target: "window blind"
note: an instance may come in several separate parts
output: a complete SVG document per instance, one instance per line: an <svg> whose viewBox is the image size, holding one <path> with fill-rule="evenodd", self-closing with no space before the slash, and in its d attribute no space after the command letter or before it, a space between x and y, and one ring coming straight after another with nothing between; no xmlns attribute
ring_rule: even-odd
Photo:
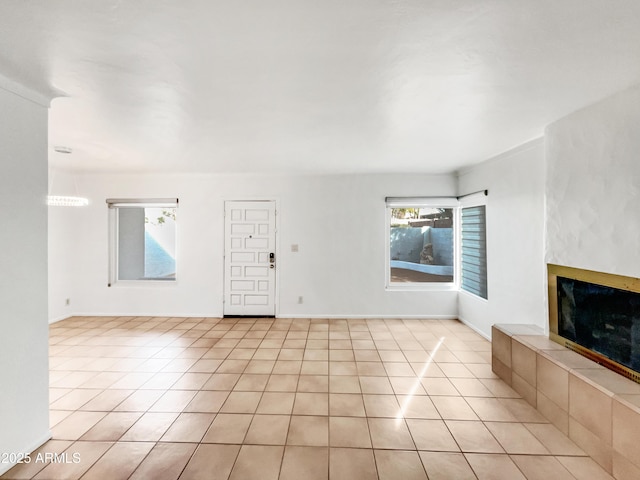
<svg viewBox="0 0 640 480"><path fill-rule="evenodd" d="M486 207L484 205L462 208L461 223L461 288L464 290L486 299L488 298L487 285L486 235Z"/></svg>

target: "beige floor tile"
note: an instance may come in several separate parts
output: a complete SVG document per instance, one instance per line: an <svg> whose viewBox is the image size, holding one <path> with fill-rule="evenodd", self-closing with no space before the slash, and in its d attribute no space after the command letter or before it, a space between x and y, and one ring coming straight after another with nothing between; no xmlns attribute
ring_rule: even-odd
<svg viewBox="0 0 640 480"><path fill-rule="evenodd" d="M181 480L227 480L235 462L240 449L240 445L222 445L200 444L186 466L180 477Z"/></svg>
<svg viewBox="0 0 640 480"><path fill-rule="evenodd" d="M518 468L507 455L495 454L464 454L467 460L471 466L479 480L526 480L526 477L522 474Z"/></svg>
<svg viewBox="0 0 640 480"><path fill-rule="evenodd" d="M368 418L369 427L373 448L384 449L412 450L416 448L408 429L404 419L376 418Z"/></svg>
<svg viewBox="0 0 640 480"><path fill-rule="evenodd" d="M50 404L50 408L54 410L77 410L104 391L100 389L92 389L78 388L71 391L57 400Z"/></svg>
<svg viewBox="0 0 640 480"><path fill-rule="evenodd" d="M258 374L246 373L241 375L233 390L236 391L263 392L269 379L269 375L265 374Z"/></svg>
<svg viewBox="0 0 640 480"><path fill-rule="evenodd" d="M362 361L360 362L356 362L357 370L358 375L364 376L386 377L387 373L382 362L370 362Z"/></svg>
<svg viewBox="0 0 640 480"><path fill-rule="evenodd" d="M233 374L226 374L214 373L209 379L202 387L203 390L210 390L231 391L240 377L241 374L237 373Z"/></svg>
<svg viewBox="0 0 640 480"><path fill-rule="evenodd" d="M153 412L146 413L121 437L120 441L158 441L178 417L179 413L162 413Z"/></svg>
<svg viewBox="0 0 640 480"><path fill-rule="evenodd" d="M56 425L73 413L74 411L53 410L49 410L49 428L52 429Z"/></svg>
<svg viewBox="0 0 640 480"><path fill-rule="evenodd" d="M404 418L438 419L441 418L438 412L430 398L426 396L397 395L397 399L400 405L400 411Z"/></svg>
<svg viewBox="0 0 640 480"><path fill-rule="evenodd" d="M329 374L332 376L341 376L346 375L353 376L358 374L358 373L355 361L329 361Z"/></svg>
<svg viewBox="0 0 640 480"><path fill-rule="evenodd" d="M485 425L502 446L507 453L512 454L535 455L548 455L549 452L530 431L526 429L524 425L520 423L498 422L485 422Z"/></svg>
<svg viewBox="0 0 640 480"><path fill-rule="evenodd" d="M272 373L275 374L295 374L299 376L302 364L302 360L277 360L274 366Z"/></svg>
<svg viewBox="0 0 640 480"><path fill-rule="evenodd" d="M520 398L502 398L498 400L513 414L517 422L536 423L549 423L541 414L524 400Z"/></svg>
<svg viewBox="0 0 640 480"><path fill-rule="evenodd" d="M230 392L222 391L198 391L191 401L182 411L189 412L212 413L217 413L228 398Z"/></svg>
<svg viewBox="0 0 640 480"><path fill-rule="evenodd" d="M295 393L295 401L293 409L293 414L298 415L328 415L329 409L329 394L325 393Z"/></svg>
<svg viewBox="0 0 640 480"><path fill-rule="evenodd" d="M329 449L326 447L310 447L288 446L285 449L280 473L279 480L297 480L301 479L310 480L327 480L329 473Z"/></svg>
<svg viewBox="0 0 640 480"><path fill-rule="evenodd" d="M158 372L148 381L141 387L144 389L160 389L165 390L171 387L181 376L181 374L177 372Z"/></svg>
<svg viewBox="0 0 640 480"><path fill-rule="evenodd" d="M74 389L79 387L89 380L98 374L95 372L69 372L69 374L64 376L58 380L51 383L50 386L54 388L67 388Z"/></svg>
<svg viewBox="0 0 640 480"><path fill-rule="evenodd" d="M329 351L326 346L322 348L314 347L310 346L310 342L318 342L318 340L311 340L307 342L307 348L304 354L303 360L308 361L323 361L327 362L329 358Z"/></svg>
<svg viewBox="0 0 640 480"><path fill-rule="evenodd" d="M304 360L302 364L301 375L320 375L327 376L329 372L329 365L327 361L310 361Z"/></svg>
<svg viewBox="0 0 640 480"><path fill-rule="evenodd" d="M460 393L461 395L469 397L494 397L490 390L476 378L450 378L451 382Z"/></svg>
<svg viewBox="0 0 640 480"><path fill-rule="evenodd" d="M498 379L485 379L483 378L479 380L492 392L495 397L506 398L520 398L520 395L503 381L504 380Z"/></svg>
<svg viewBox="0 0 640 480"><path fill-rule="evenodd" d="M258 414L285 414L289 415L292 414L295 397L295 393L291 392L265 392L262 396L256 412Z"/></svg>
<svg viewBox="0 0 640 480"><path fill-rule="evenodd" d="M153 442L118 442L92 466L82 478L84 480L127 480L155 445Z"/></svg>
<svg viewBox="0 0 640 480"><path fill-rule="evenodd" d="M211 378L212 374L208 373L184 373L180 379L174 383L171 387L171 389L180 390L197 390L201 389L206 382Z"/></svg>
<svg viewBox="0 0 640 480"><path fill-rule="evenodd" d="M426 420L408 419L406 422L417 449L420 450L450 452L459 452L460 449L443 420Z"/></svg>
<svg viewBox="0 0 640 480"><path fill-rule="evenodd" d="M85 472L87 478L125 478L136 468L132 478L178 479L227 478L231 471L234 478L329 478L418 478L462 480L475 477L470 462L480 479L501 478L554 478L570 470L578 479L612 478L491 371L491 345L457 321L306 319L224 319L113 317L108 321L86 317L59 323L52 327L51 372L52 430L74 439L83 434L81 445L100 444L122 437L101 459L95 458L82 471L70 469L72 479ZM23 476L43 475L43 468L64 478L63 466L29 464ZM71 441L52 440L49 448L61 450ZM250 457L266 458L263 465ZM231 411L216 414L220 408Z"/></svg>
<svg viewBox="0 0 640 480"><path fill-rule="evenodd" d="M77 440L103 418L106 416L106 412L90 412L76 411L57 424L52 430L52 438L58 440Z"/></svg>
<svg viewBox="0 0 640 480"><path fill-rule="evenodd" d="M298 416L294 415L291 418L287 440L287 445L308 446L328 446L329 433L328 424L328 417L310 416Z"/></svg>
<svg viewBox="0 0 640 480"><path fill-rule="evenodd" d="M218 359L201 359L196 362L190 367L189 372L206 373L214 373L219 367L222 363L222 361Z"/></svg>
<svg viewBox="0 0 640 480"><path fill-rule="evenodd" d="M40 480L65 480L78 479L106 452L114 445L110 442L87 442L77 441L67 448L63 454L67 457L64 461L49 464L33 478Z"/></svg>
<svg viewBox="0 0 640 480"><path fill-rule="evenodd" d="M468 403L480 419L484 421L493 421L516 422L517 420L515 416L499 400L495 398L465 397L466 402Z"/></svg>
<svg viewBox="0 0 640 480"><path fill-rule="evenodd" d="M590 457L559 456L555 458L578 480L613 480L613 477L610 475Z"/></svg>
<svg viewBox="0 0 640 480"><path fill-rule="evenodd" d="M417 452L413 451L389 450L375 450L375 456L378 473L380 480L394 480L398 479L409 480L427 480L427 476L420 458Z"/></svg>
<svg viewBox="0 0 640 480"><path fill-rule="evenodd" d="M381 377L371 376L360 376L359 379L361 390L363 394L394 394L394 392L388 379L388 378L380 376Z"/></svg>
<svg viewBox="0 0 640 480"><path fill-rule="evenodd" d="M363 395L366 413L367 417L384 417L397 418L401 413L400 406L395 396L396 395Z"/></svg>
<svg viewBox="0 0 640 480"><path fill-rule="evenodd" d="M329 375L329 392L334 393L361 393L361 391L358 377L354 375Z"/></svg>
<svg viewBox="0 0 640 480"><path fill-rule="evenodd" d="M161 438L161 442L200 442L214 419L215 415L207 413L181 413L178 417Z"/></svg>
<svg viewBox="0 0 640 480"><path fill-rule="evenodd" d="M419 377L410 377L406 376L404 377L389 377L389 380L395 393L398 395L426 395L426 392L422 386L421 381Z"/></svg>
<svg viewBox="0 0 640 480"><path fill-rule="evenodd" d="M584 456L587 454L576 445L565 435L557 429L554 425L546 424L533 423L531 424L523 424L545 447L552 455Z"/></svg>
<svg viewBox="0 0 640 480"><path fill-rule="evenodd" d="M265 391L291 392L295 392L297 387L298 381L298 375L285 374L272 374L269 379Z"/></svg>
<svg viewBox="0 0 640 480"><path fill-rule="evenodd" d="M430 397L436 408L443 419L448 420L478 420L477 416L463 397L433 396L435 397Z"/></svg>
<svg viewBox="0 0 640 480"><path fill-rule="evenodd" d="M335 447L371 448L371 442L367 420L365 418L351 417L337 417L333 416L329 418L329 446Z"/></svg>
<svg viewBox="0 0 640 480"><path fill-rule="evenodd" d="M126 375L126 372L118 372L100 371L98 374L92 377L81 385L81 388L94 388L99 389L114 388L112 385ZM103 359L112 362L118 359Z"/></svg>
<svg viewBox="0 0 640 480"><path fill-rule="evenodd" d="M329 377L326 375L308 375L300 375L297 387L297 391L300 392L319 393L323 392L325 393L329 391Z"/></svg>
<svg viewBox="0 0 640 480"><path fill-rule="evenodd" d="M116 407L114 409L115 411L146 412L163 394L163 390L136 390L128 397Z"/></svg>
<svg viewBox="0 0 640 480"><path fill-rule="evenodd" d="M572 478L571 474L554 456L534 455L511 455L511 459L518 467L525 476L527 480L542 480Z"/></svg>
<svg viewBox="0 0 640 480"><path fill-rule="evenodd" d="M369 449L337 448L331 448L329 456L329 471L331 480L377 480L378 476L374 457L373 450Z"/></svg>
<svg viewBox="0 0 640 480"><path fill-rule="evenodd" d="M450 380L446 378L433 377L421 378L421 383L427 394L431 396L456 396L461 395Z"/></svg>
<svg viewBox="0 0 640 480"><path fill-rule="evenodd" d="M381 359L379 355L377 350L373 349L362 349L354 351L354 357L357 362L381 362Z"/></svg>
<svg viewBox="0 0 640 480"><path fill-rule="evenodd" d="M177 480L196 448L198 444L191 443L158 443L134 472L129 480Z"/></svg>
<svg viewBox="0 0 640 480"><path fill-rule="evenodd" d="M50 388L49 391L49 403L50 405L67 394L73 391L73 389L67 388Z"/></svg>
<svg viewBox="0 0 640 480"><path fill-rule="evenodd" d="M289 427L290 415L255 415L244 440L244 444L277 445L285 445Z"/></svg>
<svg viewBox="0 0 640 480"><path fill-rule="evenodd" d="M154 376L154 372L132 372L126 374L120 379L111 385L111 388L120 389L137 389L142 387L146 383Z"/></svg>
<svg viewBox="0 0 640 480"><path fill-rule="evenodd" d="M477 478L463 454L459 453L430 452L420 451L419 454L425 469L428 475L429 480L475 480Z"/></svg>
<svg viewBox="0 0 640 480"><path fill-rule="evenodd" d="M256 410L261 398L262 394L261 392L240 392L232 391L220 409L220 412L225 413L255 413Z"/></svg>
<svg viewBox="0 0 640 480"><path fill-rule="evenodd" d="M302 360L304 353L304 349L298 348L282 348L278 356L277 360Z"/></svg>
<svg viewBox="0 0 640 480"><path fill-rule="evenodd" d="M451 433L462 451L462 452L483 453L504 453L503 449L483 423L479 421L453 421L449 420L445 422Z"/></svg>
<svg viewBox="0 0 640 480"><path fill-rule="evenodd" d="M249 362L249 359L228 359L223 361L216 371L216 373L243 373Z"/></svg>
<svg viewBox="0 0 640 480"><path fill-rule="evenodd" d="M218 414L211 424L202 441L206 443L216 443L239 444L243 443L245 437L251 423L253 415L249 414Z"/></svg>
<svg viewBox="0 0 640 480"><path fill-rule="evenodd" d="M119 405L121 403L130 395L135 391L133 390L104 390L103 392L96 396L90 401L84 404L79 410L83 410L95 412L109 412Z"/></svg>
<svg viewBox="0 0 640 480"><path fill-rule="evenodd" d="M89 441L116 441L142 416L142 412L110 412L82 436L80 440Z"/></svg>
<svg viewBox="0 0 640 480"><path fill-rule="evenodd" d="M280 446L271 446L243 445L237 458L230 476L230 480L277 480L279 475L280 467L282 462L284 447Z"/></svg>
<svg viewBox="0 0 640 480"><path fill-rule="evenodd" d="M182 412L196 395L197 391L193 390L168 390L150 407L148 411L153 412Z"/></svg>
<svg viewBox="0 0 640 480"><path fill-rule="evenodd" d="M415 377L416 375L411 365L407 362L384 362L383 365L389 377Z"/></svg>
<svg viewBox="0 0 640 480"><path fill-rule="evenodd" d="M358 394L333 394L329 394L329 414L332 416L358 416L365 417L365 412L362 395Z"/></svg>

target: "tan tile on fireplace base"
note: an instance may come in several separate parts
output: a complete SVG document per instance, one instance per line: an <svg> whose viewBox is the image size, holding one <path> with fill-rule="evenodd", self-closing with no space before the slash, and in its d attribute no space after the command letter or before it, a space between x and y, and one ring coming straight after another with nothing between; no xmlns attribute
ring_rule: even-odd
<svg viewBox="0 0 640 480"><path fill-rule="evenodd" d="M494 373L507 383L544 417L572 440L597 463L618 480L640 479L640 444L637 433L640 429L640 385L591 361L572 351L548 339L541 330L529 325L493 325L492 330L492 365Z"/></svg>

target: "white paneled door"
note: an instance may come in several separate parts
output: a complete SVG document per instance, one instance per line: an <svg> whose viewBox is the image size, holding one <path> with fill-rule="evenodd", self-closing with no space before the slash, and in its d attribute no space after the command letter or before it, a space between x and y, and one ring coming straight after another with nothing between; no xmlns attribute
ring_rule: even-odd
<svg viewBox="0 0 640 480"><path fill-rule="evenodd" d="M224 315L275 316L276 228L275 213L275 201L226 201L225 206L225 282Z"/></svg>

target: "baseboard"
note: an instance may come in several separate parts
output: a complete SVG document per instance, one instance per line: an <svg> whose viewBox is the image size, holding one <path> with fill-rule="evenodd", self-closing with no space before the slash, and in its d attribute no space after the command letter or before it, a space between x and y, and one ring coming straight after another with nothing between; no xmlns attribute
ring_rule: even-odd
<svg viewBox="0 0 640 480"><path fill-rule="evenodd" d="M58 317L51 319L49 319L48 323L51 324L53 324L66 319L70 318L75 315L66 315Z"/></svg>
<svg viewBox="0 0 640 480"><path fill-rule="evenodd" d="M316 318L339 319L425 319L446 320L457 319L458 315L402 315L398 314L394 315L356 314L294 314L278 313L275 318ZM135 313L84 313L80 312L72 315L49 321L53 323L73 316L78 317L168 317L191 318L222 318L222 313L212 314L183 314Z"/></svg>
<svg viewBox="0 0 640 480"><path fill-rule="evenodd" d="M313 319L317 318L336 319L422 319L426 320L430 319L439 320L445 320L458 319L457 315L380 315L375 315L371 314L367 315L358 315L346 314L342 315L332 314L284 314L280 313L275 318L290 318L294 319L301 318L308 318Z"/></svg>
<svg viewBox="0 0 640 480"><path fill-rule="evenodd" d="M187 318L222 318L222 312L211 313L211 312L205 314L203 313L163 313L155 312L151 313L147 312L138 312L134 313L128 312L107 313L103 312L78 312L71 315L75 317L164 317Z"/></svg>
<svg viewBox="0 0 640 480"><path fill-rule="evenodd" d="M28 453L30 454L36 450L53 437L52 436L51 430L47 430L47 433L34 442L30 446L19 451L14 453ZM0 477L4 474L16 465L17 465L17 461L12 463L0 463ZM32 457L32 461L34 460Z"/></svg>
<svg viewBox="0 0 640 480"><path fill-rule="evenodd" d="M475 326L461 317L458 317L459 320L468 327L472 329L472 330L480 335L489 341L491 341L491 339L490 334L486 334L486 333L480 330Z"/></svg>

